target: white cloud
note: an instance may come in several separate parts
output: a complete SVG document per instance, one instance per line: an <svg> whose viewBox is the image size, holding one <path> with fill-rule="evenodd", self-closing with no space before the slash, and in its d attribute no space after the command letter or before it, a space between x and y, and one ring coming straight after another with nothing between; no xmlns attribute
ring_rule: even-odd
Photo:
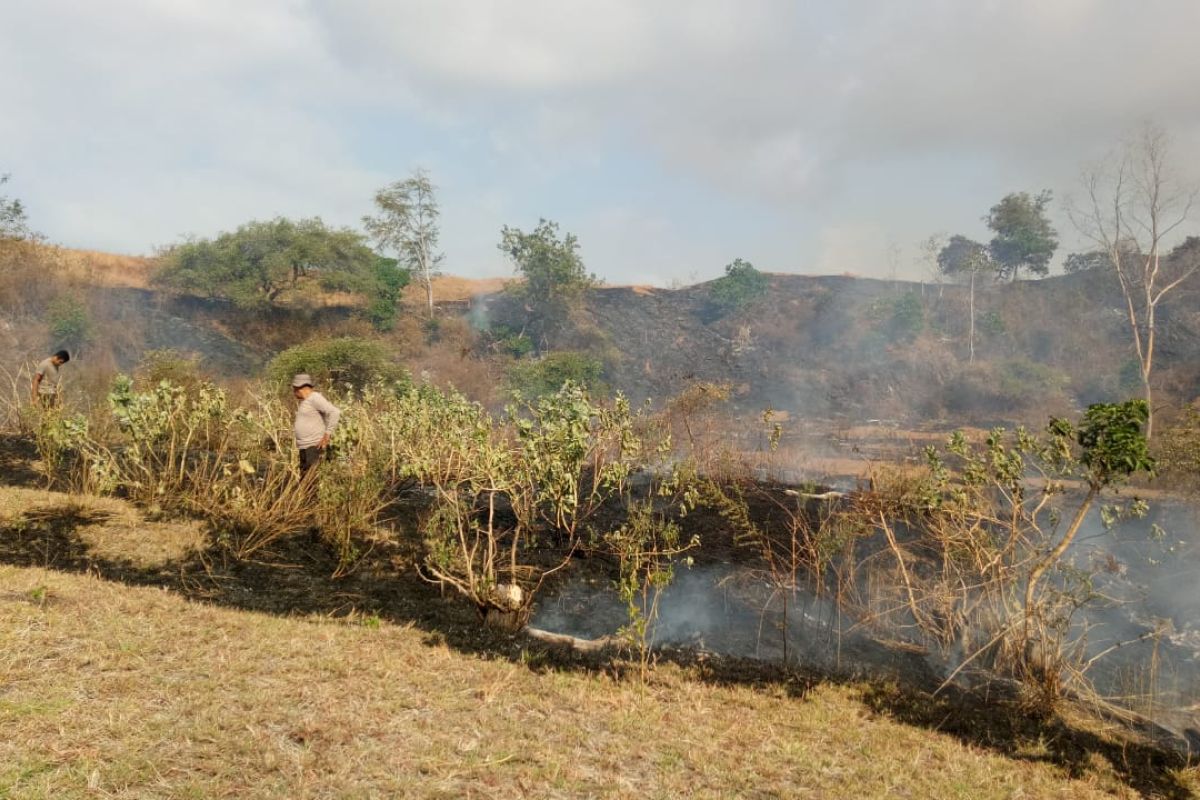
<svg viewBox="0 0 1200 800"><path fill-rule="evenodd" d="M499 224L576 207L580 232L621 239L645 254L648 274L673 275L701 257L701 247L757 257L774 265L883 272L881 240L916 240L933 230L975 225L988 206L1008 190L1069 189L1079 161L1095 155L1143 118L1153 117L1177 134L1181 152L1200 144L1200 52L1191 41L1200 16L1195 0L1018 0L978 2L938 0L795 3L788 0L456 0L112 0L44 0L0 9L0 171L12 171L41 228L67 241L133 249L271 214L321 214L340 222L354 222L372 188L419 160L446 174L447 247L478 270L500 268L491 252ZM588 191L570 178L614 166L623 156L653 164L657 209L611 192L586 206ZM688 230L694 220L715 217L670 207L694 186L703 186L735 211L721 230ZM373 114L436 133L411 153L378 132L363 146L359 126ZM628 262L606 241L595 245L594 269L620 272ZM648 194L632 169L628 195ZM647 215L663 219L664 230L638 224Z"/></svg>

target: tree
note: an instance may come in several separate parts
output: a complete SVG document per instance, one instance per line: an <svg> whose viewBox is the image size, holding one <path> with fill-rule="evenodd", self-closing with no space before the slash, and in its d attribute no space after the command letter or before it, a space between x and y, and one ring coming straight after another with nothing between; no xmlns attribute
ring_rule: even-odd
<svg viewBox="0 0 1200 800"><path fill-rule="evenodd" d="M295 221L284 218L268 221L252 221L241 226L234 232L225 232L212 239L191 240L171 247L163 254L156 280L163 285L180 290L200 292L211 297L227 299L242 307L251 308L275 303L285 289L297 287L302 278L317 279L322 287L330 290L367 292L371 286L370 270L376 256L364 243L361 235L353 230L329 228L318 218Z"/></svg>
<svg viewBox="0 0 1200 800"><path fill-rule="evenodd" d="M400 267L396 259L376 255L371 270L372 286L367 315L372 324L377 330L384 331L392 330L395 324L396 310L404 288L409 284L411 276L409 270Z"/></svg>
<svg viewBox="0 0 1200 800"><path fill-rule="evenodd" d="M437 252L440 210L434 188L426 172L418 169L407 179L393 183L375 193L374 201L378 211L377 216L363 216L363 223L368 233L380 248L394 252L400 263L407 267L425 289L429 316L433 319L434 311L432 280L438 273L444 256Z"/></svg>
<svg viewBox="0 0 1200 800"><path fill-rule="evenodd" d="M937 266L944 275L961 278L965 275L969 282L969 362L974 363L975 326L975 292L977 276L982 271L994 270L994 264L987 248L983 245L960 235L956 235L951 237L937 255Z"/></svg>
<svg viewBox="0 0 1200 800"><path fill-rule="evenodd" d="M1179 183L1170 164L1170 141L1164 129L1148 123L1113 156L1083 169L1083 182L1086 198L1082 205L1068 208L1075 227L1107 255L1109 264L1116 274L1126 306L1125 311L1140 370L1144 396L1148 405L1146 437L1152 437L1154 416L1151 381L1157 333L1156 316L1161 301L1200 269L1200 258L1163 259L1164 242L1188 219L1196 194L1196 188Z"/></svg>
<svg viewBox="0 0 1200 800"><path fill-rule="evenodd" d="M735 311L762 297L769 290L769 279L753 266L750 262L737 258L725 267L725 275L710 284L710 296L714 304L724 313Z"/></svg>
<svg viewBox="0 0 1200 800"><path fill-rule="evenodd" d="M28 226L27 214L24 206L19 199L9 197L4 195L0 195L0 240L9 239L25 239L31 237L32 233ZM0 174L0 187L9 181L11 176L6 174Z"/></svg>
<svg viewBox="0 0 1200 800"><path fill-rule="evenodd" d="M579 252L577 236L569 233L560 236L558 224L543 218L532 232L527 233L515 228L503 227L499 247L513 262L515 270L525 279L515 290L521 293L528 300L543 338L550 328L562 322L571 308L576 304L584 291L597 283L596 277L587 271Z"/></svg>
<svg viewBox="0 0 1200 800"><path fill-rule="evenodd" d="M1024 192L1007 194L999 203L992 207L985 221L995 235L988 246L992 260L1001 279L1017 280L1020 269L1025 268L1031 273L1041 276L1048 275L1050 261L1058 245L1057 233L1046 216L1046 209L1052 196L1048 189L1034 196Z"/></svg>
<svg viewBox="0 0 1200 800"><path fill-rule="evenodd" d="M1148 452L1150 409L1149 401L1132 400L1121 403L1090 405L1078 428L1061 419L1052 419L1050 432L1060 440L1060 453L1067 453L1066 443L1074 437L1081 449L1080 462L1088 491L1058 544L1036 562L1030 572L1025 592L1026 621L1033 610L1036 585L1043 575L1066 552L1099 494L1108 486L1122 482L1141 472L1153 474L1155 462Z"/></svg>

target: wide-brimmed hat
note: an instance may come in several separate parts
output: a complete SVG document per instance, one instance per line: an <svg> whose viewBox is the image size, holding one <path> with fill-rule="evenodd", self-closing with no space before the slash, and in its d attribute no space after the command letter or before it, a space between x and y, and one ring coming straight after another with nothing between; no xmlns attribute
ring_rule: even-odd
<svg viewBox="0 0 1200 800"><path fill-rule="evenodd" d="M300 388L304 386L312 386L313 384L311 377L306 373L301 373L294 376L291 384L292 388Z"/></svg>

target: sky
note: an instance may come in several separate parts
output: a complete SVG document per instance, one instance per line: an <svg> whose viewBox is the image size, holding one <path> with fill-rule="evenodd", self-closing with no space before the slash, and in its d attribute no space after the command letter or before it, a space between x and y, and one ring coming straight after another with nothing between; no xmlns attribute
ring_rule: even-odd
<svg viewBox="0 0 1200 800"><path fill-rule="evenodd" d="M1176 0L341 0L7 0L0 4L0 172L13 176L3 191L26 202L33 228L67 246L145 255L188 236L210 236L256 218L319 216L332 224L358 227L376 189L425 168L438 188L446 271L469 276L504 275L512 269L496 247L502 225L531 230L543 216L578 236L587 267L609 283L673 285L711 279L736 257L768 271L918 278L928 274L918 243L936 233L988 237L981 217L1007 192L1051 190L1064 253L1084 247L1061 203L1078 190L1080 165L1101 158L1147 120L1168 130L1182 172L1192 171L1200 145L1200 1Z"/></svg>

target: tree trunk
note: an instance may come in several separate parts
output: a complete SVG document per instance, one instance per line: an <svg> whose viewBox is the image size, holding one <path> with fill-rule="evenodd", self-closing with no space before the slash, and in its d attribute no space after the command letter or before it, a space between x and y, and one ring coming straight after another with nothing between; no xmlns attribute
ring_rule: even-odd
<svg viewBox="0 0 1200 800"><path fill-rule="evenodd" d="M1075 537L1094 501L1099 491L1098 487L1094 485L1089 488L1088 493L1078 509L1062 539L1056 547L1034 566L1030 573L1025 592L1025 632L1028 639L1028 625L1032 612L1036 585L1045 572L1064 554Z"/></svg>
<svg viewBox="0 0 1200 800"><path fill-rule="evenodd" d="M1150 381L1150 375L1148 370L1143 370L1142 374L1143 392L1147 405L1146 440L1150 441L1152 437L1154 416L1152 392Z"/></svg>
<svg viewBox="0 0 1200 800"><path fill-rule="evenodd" d="M976 270L971 270L969 301L969 363L973 364L974 360L975 322L975 294Z"/></svg>

